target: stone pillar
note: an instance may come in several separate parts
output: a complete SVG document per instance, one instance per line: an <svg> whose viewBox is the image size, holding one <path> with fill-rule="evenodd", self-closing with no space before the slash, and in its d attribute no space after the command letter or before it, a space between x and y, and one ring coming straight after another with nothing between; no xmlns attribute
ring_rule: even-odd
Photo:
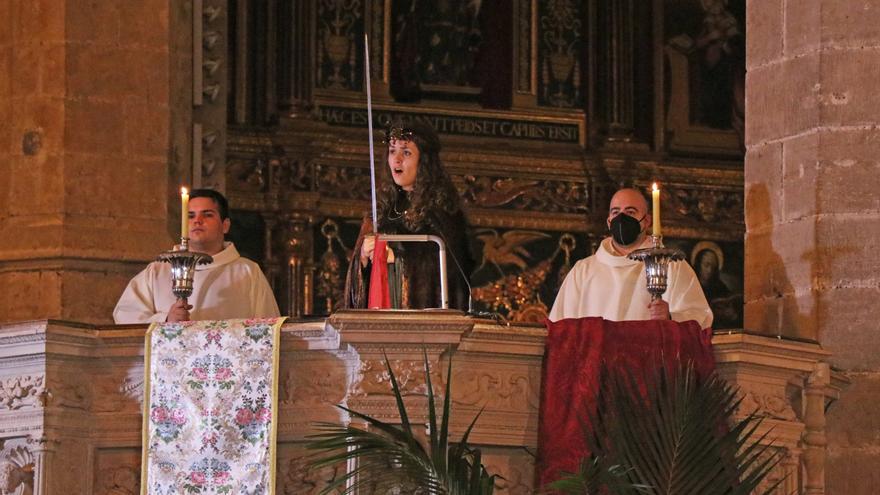
<svg viewBox="0 0 880 495"><path fill-rule="evenodd" d="M820 363L806 381L806 386L804 392L804 420L805 430L803 435L805 479L803 485L804 493L808 495L820 495L826 493L825 486L825 467L827 440L826 432L827 420L825 412L826 400L826 389L830 383L831 379L829 366L825 363Z"/></svg>
<svg viewBox="0 0 880 495"><path fill-rule="evenodd" d="M28 438L27 443L34 459L33 472L34 472L33 487L33 491L34 495L46 495L54 492L52 483L51 474L53 470L53 458L58 446L59 441L40 436Z"/></svg>
<svg viewBox="0 0 880 495"><path fill-rule="evenodd" d="M93 322L109 322L116 301L128 279L158 253L171 245L172 218L177 218L169 186L169 165L173 95L171 37L181 35L172 20L169 0L147 0L135 2L83 2L67 0L0 1L0 231L0 321L53 318Z"/></svg>
<svg viewBox="0 0 880 495"><path fill-rule="evenodd" d="M880 232L880 202L878 174L880 101L875 82L880 76L880 5L862 1L811 0L806 2L749 0L747 7L747 51L745 192L746 198L745 279L745 328L769 334L814 339L833 354L829 364L844 371L853 384L828 414L825 488L828 493L866 494L880 492L880 448L874 404L880 392L880 341L876 338L880 311L880 259L872 253Z"/></svg>

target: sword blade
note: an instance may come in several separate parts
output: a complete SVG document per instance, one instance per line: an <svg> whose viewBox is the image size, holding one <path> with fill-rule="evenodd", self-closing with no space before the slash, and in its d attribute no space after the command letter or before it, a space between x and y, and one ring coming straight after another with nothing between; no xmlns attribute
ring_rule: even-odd
<svg viewBox="0 0 880 495"><path fill-rule="evenodd" d="M374 148L373 122L372 111L370 73L369 39L365 32L364 37L365 63L365 75L367 98L369 144L370 166L371 188L372 223L373 229L373 233L377 234L377 213L376 182Z"/></svg>

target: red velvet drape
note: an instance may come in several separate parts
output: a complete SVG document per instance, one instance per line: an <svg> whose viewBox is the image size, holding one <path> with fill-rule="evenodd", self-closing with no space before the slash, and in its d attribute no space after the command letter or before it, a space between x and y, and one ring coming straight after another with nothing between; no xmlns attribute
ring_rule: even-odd
<svg viewBox="0 0 880 495"><path fill-rule="evenodd" d="M652 372L662 363L668 366L692 362L697 377L706 377L715 369L711 343L711 330L702 330L695 321L680 323L672 321L642 321L614 322L595 317L547 322L548 334L544 356L539 431L538 482L542 486L558 479L561 471L576 472L582 459L589 454L584 439L584 420L595 405L604 373L634 371L636 376L640 370Z"/></svg>

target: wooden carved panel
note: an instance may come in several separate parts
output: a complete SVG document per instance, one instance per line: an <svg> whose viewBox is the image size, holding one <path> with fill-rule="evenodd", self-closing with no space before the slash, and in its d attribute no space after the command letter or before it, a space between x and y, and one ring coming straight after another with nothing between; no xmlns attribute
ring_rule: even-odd
<svg viewBox="0 0 880 495"><path fill-rule="evenodd" d="M363 87L363 62L364 4L359 0L318 0L317 12L316 83L317 88L338 89L358 91Z"/></svg>
<svg viewBox="0 0 880 495"><path fill-rule="evenodd" d="M461 195L466 205L475 207L569 213L583 213L587 211L588 200L587 183L578 181L543 180L537 179L523 179L499 176L485 176L465 175Z"/></svg>
<svg viewBox="0 0 880 495"><path fill-rule="evenodd" d="M538 2L538 65L540 69L538 80L538 101L540 105L565 108L582 108L584 104L585 88L582 73L585 60L585 44L584 39L586 31L583 24L585 3L572 0L558 0L550 2Z"/></svg>

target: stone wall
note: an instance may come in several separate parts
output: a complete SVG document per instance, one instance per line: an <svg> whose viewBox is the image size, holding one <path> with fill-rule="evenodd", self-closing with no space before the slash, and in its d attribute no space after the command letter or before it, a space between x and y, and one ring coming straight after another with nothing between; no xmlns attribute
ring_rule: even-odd
<svg viewBox="0 0 880 495"><path fill-rule="evenodd" d="M93 322L110 322L112 307L130 276L170 243L167 214L169 135L171 116L171 55L168 41L173 34L168 0L124 2L42 0L24 1L1 0L0 11L0 163L0 286L12 289L0 291L0 322L41 318L65 318Z"/></svg>
<svg viewBox="0 0 880 495"><path fill-rule="evenodd" d="M877 434L880 424L871 404L880 393L880 347L876 335L880 312L877 297L880 293L880 259L872 255L873 244L880 238L880 202L878 174L880 95L875 88L880 72L880 6L873 2L816 0L806 1L764 0L748 2L748 50L746 154L745 327L769 334L815 339L832 354L831 365L843 369L853 382L851 388L830 412L826 485L830 493L865 494L880 492L880 438Z"/></svg>

